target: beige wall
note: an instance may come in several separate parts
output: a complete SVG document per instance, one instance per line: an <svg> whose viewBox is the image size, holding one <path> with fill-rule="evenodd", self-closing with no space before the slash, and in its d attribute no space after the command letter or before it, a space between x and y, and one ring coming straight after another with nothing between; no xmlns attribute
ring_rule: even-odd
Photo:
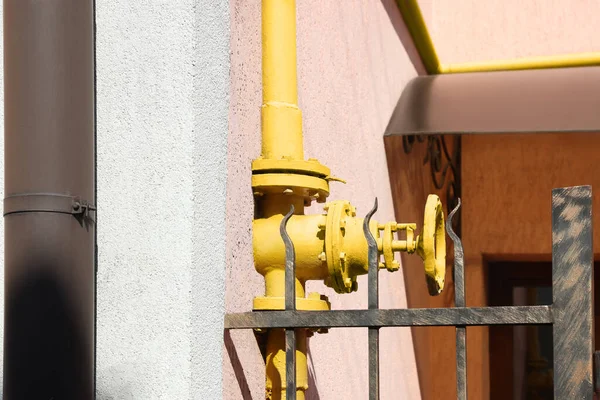
<svg viewBox="0 0 600 400"><path fill-rule="evenodd" d="M394 219L392 201L382 136L393 109L405 85L416 73L400 40L405 31L393 0L353 0L335 1L301 0L297 3L299 100L304 117L305 157L315 157L331 168L334 175L348 180L348 184L332 183L331 199L350 199L358 208L359 214L364 215L372 206L375 197L379 197L380 209L376 216L380 220ZM232 79L228 155L226 312L251 310L252 297L263 294L263 279L253 268L251 241L251 223L253 215L253 202L250 184L250 162L260 154L261 56L260 27L260 0L231 0L231 75ZM310 398L323 400L367 398L367 330L337 329L310 339ZM264 365L252 332L236 331L227 337L224 361L224 399L264 399ZM411 337L409 329L382 329L381 347L382 399L416 399L420 397ZM381 272L381 307L392 308L407 307L402 274ZM366 281L364 277L359 280L360 292L350 295L337 295L318 281L309 283L308 291L319 291L329 296L334 309L366 308ZM313 206L308 212L319 212L320 207Z"/></svg>

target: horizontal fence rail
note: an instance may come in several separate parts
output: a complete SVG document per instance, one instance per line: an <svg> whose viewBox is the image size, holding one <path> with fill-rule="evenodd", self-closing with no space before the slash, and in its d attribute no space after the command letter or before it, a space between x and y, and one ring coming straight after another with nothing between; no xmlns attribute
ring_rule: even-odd
<svg viewBox="0 0 600 400"><path fill-rule="evenodd" d="M225 318L225 329L285 328L348 328L434 326L452 326L463 325L468 326L553 324L552 306L543 306L516 306L465 308L439 308L405 309L347 310L319 311L273 311L238 313L228 314Z"/></svg>

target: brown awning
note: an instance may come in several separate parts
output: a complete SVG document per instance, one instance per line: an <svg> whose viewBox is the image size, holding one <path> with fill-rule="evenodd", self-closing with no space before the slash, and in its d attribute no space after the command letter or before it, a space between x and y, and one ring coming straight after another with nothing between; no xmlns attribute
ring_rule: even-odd
<svg viewBox="0 0 600 400"><path fill-rule="evenodd" d="M563 132L600 132L600 67L581 67L575 68L470 73L424 76L415 78L406 86L390 119L385 135L491 133L540 133Z"/></svg>

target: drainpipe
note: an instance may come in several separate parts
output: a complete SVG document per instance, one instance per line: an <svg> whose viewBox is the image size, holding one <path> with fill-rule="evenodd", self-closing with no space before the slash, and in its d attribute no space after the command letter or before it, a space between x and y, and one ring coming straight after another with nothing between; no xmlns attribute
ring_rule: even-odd
<svg viewBox="0 0 600 400"><path fill-rule="evenodd" d="M330 304L327 298L317 293L305 293L306 280L321 280L338 293L350 293L358 289L357 276L368 273L368 248L363 229L363 218L356 218L356 209L347 200L333 201L324 205L324 214L304 215L304 208L314 201L325 203L329 193L329 182L338 179L331 176L330 170L315 159L304 160L302 129L302 116L298 106L296 59L296 0L262 0L262 67L263 103L261 111L262 155L252 163L252 185L256 207L253 229L254 268L265 278L265 294L254 299L253 310L283 310L285 301L285 247L280 235L280 225L284 215L294 206L295 214L287 222L287 232L293 243L296 255L295 276L296 310L329 311ZM416 224L378 223L372 220L370 227L383 258L380 268L396 271L400 265L394 258L394 252L403 251L420 255L424 259L426 280L431 294L438 295L444 286L445 266L445 240L443 211L438 197L430 194L425 211L425 222L420 236L415 235ZM286 373L285 332L281 329L266 331L266 399L279 400L286 397ZM307 338L313 334L312 330L296 329L296 399L303 400L308 387L307 354ZM394 239L398 231L406 233L404 239Z"/></svg>
<svg viewBox="0 0 600 400"><path fill-rule="evenodd" d="M5 172L4 227L5 231L5 294L3 398L7 400L18 399L93 399L95 395L95 161L94 0L4 0Z"/></svg>

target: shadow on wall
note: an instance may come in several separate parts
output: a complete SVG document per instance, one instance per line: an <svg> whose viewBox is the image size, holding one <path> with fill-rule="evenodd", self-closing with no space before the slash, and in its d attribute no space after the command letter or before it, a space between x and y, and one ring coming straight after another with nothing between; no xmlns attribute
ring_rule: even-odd
<svg viewBox="0 0 600 400"><path fill-rule="evenodd" d="M247 379L246 379L242 365L229 331L224 331L224 342L228 356L232 366L243 400L253 400ZM315 378L314 365L312 362L312 357L310 354L310 348L308 349L309 369L308 380L309 387L306 396L306 400L320 400L317 387L317 383Z"/></svg>
<svg viewBox="0 0 600 400"><path fill-rule="evenodd" d="M427 72L421 60L420 56L412 38L404 22L397 5L396 0L380 0L383 6L390 19L391 23L395 30L397 35L401 42L412 64L419 75L427 75Z"/></svg>
<svg viewBox="0 0 600 400"><path fill-rule="evenodd" d="M309 387L307 391L306 396L307 400L320 400L320 396L318 392L317 380L316 379L316 374L312 357L310 349L310 338L307 347L308 369L308 381Z"/></svg>
<svg viewBox="0 0 600 400"><path fill-rule="evenodd" d="M84 337L68 298L57 280L48 273L39 273L32 277L27 277L16 287L7 292L5 300L5 326L10 328L5 330L4 375L4 396L13 399L74 399L91 398L93 372L80 366L91 365L89 343L85 343ZM41 266L37 271L52 270L51 266Z"/></svg>
<svg viewBox="0 0 600 400"><path fill-rule="evenodd" d="M245 377L243 368L236 349L230 333L227 329L224 333L224 343L239 387L242 395L242 400L253 400L249 386L246 377Z"/></svg>

